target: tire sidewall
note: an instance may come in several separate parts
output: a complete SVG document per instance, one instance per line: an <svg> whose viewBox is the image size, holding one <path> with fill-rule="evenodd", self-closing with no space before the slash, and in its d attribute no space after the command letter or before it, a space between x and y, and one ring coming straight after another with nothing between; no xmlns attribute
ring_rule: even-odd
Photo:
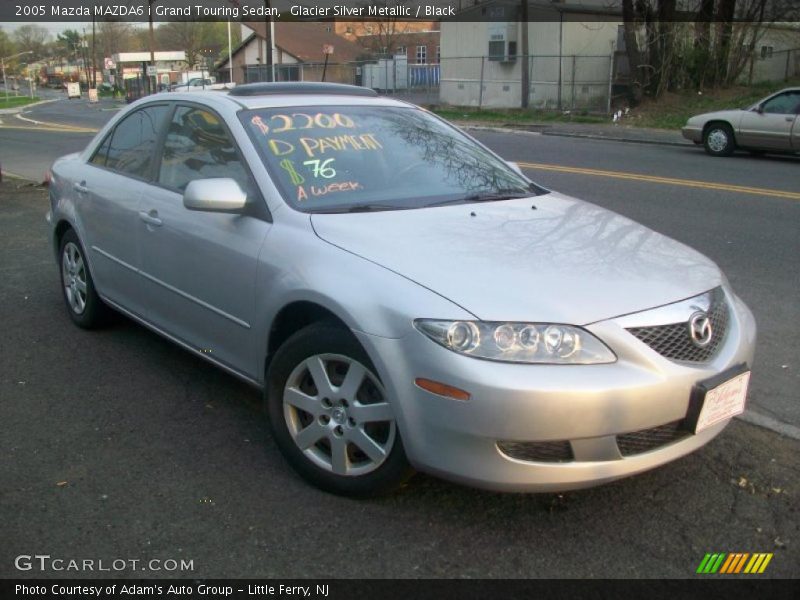
<svg viewBox="0 0 800 600"><path fill-rule="evenodd" d="M70 229L62 236L59 246L59 255L58 259L59 279L62 297L67 311L72 321L82 328L91 329L104 325L107 321L109 311L97 294L84 248L74 230ZM63 276L63 260L65 247L71 242L78 248L83 263L86 280L86 304L83 312L79 314L74 311L70 305L66 293Z"/></svg>
<svg viewBox="0 0 800 600"><path fill-rule="evenodd" d="M717 123L709 126L706 131L703 142L706 152L713 156L729 156L734 152L736 145L732 128L728 125L723 123ZM709 137L714 131L719 131L725 134L727 139L727 143L724 149L718 151L711 148L709 144Z"/></svg>
<svg viewBox="0 0 800 600"><path fill-rule="evenodd" d="M313 355L324 354L340 354L356 360L370 370L375 377L380 380L372 362L360 344L350 332L338 326L324 323L310 325L291 336L277 351L269 366L264 391L265 411L277 445L288 462L305 480L326 491L341 495L361 497L380 495L393 490L409 478L412 473L405 454L397 421L395 420L396 431L394 444L386 460L375 470L360 476L346 477L329 472L312 463L294 442L284 418L283 394L288 378L297 365Z"/></svg>

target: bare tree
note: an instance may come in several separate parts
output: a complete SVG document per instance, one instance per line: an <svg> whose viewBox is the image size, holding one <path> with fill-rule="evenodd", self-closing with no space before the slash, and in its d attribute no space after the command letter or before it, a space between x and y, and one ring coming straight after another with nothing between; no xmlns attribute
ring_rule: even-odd
<svg viewBox="0 0 800 600"><path fill-rule="evenodd" d="M129 50L133 42L133 34L131 25L126 22L105 21L98 23L98 38L97 42L101 53L103 57L110 57L115 54Z"/></svg>
<svg viewBox="0 0 800 600"><path fill-rule="evenodd" d="M4 32L0 26L0 56L8 56L16 53L16 49L12 40L5 31Z"/></svg>
<svg viewBox="0 0 800 600"><path fill-rule="evenodd" d="M46 45L50 37L48 30L43 27L36 25L25 25L18 28L14 33L14 40L18 51L29 51L33 53L32 60L39 59L44 56Z"/></svg>

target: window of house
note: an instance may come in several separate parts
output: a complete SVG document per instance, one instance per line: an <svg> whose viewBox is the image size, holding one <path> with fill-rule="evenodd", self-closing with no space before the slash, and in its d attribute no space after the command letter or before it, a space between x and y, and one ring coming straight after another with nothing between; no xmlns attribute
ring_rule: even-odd
<svg viewBox="0 0 800 600"><path fill-rule="evenodd" d="M407 53L407 47L405 46L398 46L395 52L396 55L406 55Z"/></svg>
<svg viewBox="0 0 800 600"><path fill-rule="evenodd" d="M763 59L772 58L774 49L774 47L772 46L763 45L762 47L761 45L761 58Z"/></svg>
<svg viewBox="0 0 800 600"><path fill-rule="evenodd" d="M423 45L416 45L416 64L425 64L427 61L427 46Z"/></svg>
<svg viewBox="0 0 800 600"><path fill-rule="evenodd" d="M440 63L441 59L441 47L442 46L438 45L436 47L436 63Z"/></svg>

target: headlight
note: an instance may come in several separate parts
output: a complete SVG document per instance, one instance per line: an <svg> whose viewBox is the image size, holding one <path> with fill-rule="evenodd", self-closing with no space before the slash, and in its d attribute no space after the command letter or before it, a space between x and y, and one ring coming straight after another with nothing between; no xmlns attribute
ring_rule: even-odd
<svg viewBox="0 0 800 600"><path fill-rule="evenodd" d="M605 344L586 330L571 325L538 323L507 323L472 321L450 321L426 319L418 319L413 322L416 328L434 341L459 354L497 361L521 363L562 364L598 364L616 362L616 356Z"/></svg>

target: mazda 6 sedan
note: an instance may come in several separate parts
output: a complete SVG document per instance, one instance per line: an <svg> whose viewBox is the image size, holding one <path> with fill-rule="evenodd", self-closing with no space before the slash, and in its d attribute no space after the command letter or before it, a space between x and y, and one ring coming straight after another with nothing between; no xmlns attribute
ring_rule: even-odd
<svg viewBox="0 0 800 600"><path fill-rule="evenodd" d="M480 143L425 110L354 87L329 84L251 84L230 91L156 95L139 100L115 117L82 152L61 158L52 166L49 221L67 313L78 326L91 329L107 323L114 312L122 313L214 365L263 390L266 413L279 450L303 478L327 491L356 496L385 492L404 482L415 469L474 486L507 491L557 491L599 484L651 469L701 448L744 409L755 340L754 318L714 263L692 249L606 209L540 187Z"/></svg>
<svg viewBox="0 0 800 600"><path fill-rule="evenodd" d="M738 148L754 152L800 153L800 88L787 88L769 96L749 107L742 109L718 111L691 117L682 129L682 136L698 144L703 144L708 154L715 156L729 156Z"/></svg>

